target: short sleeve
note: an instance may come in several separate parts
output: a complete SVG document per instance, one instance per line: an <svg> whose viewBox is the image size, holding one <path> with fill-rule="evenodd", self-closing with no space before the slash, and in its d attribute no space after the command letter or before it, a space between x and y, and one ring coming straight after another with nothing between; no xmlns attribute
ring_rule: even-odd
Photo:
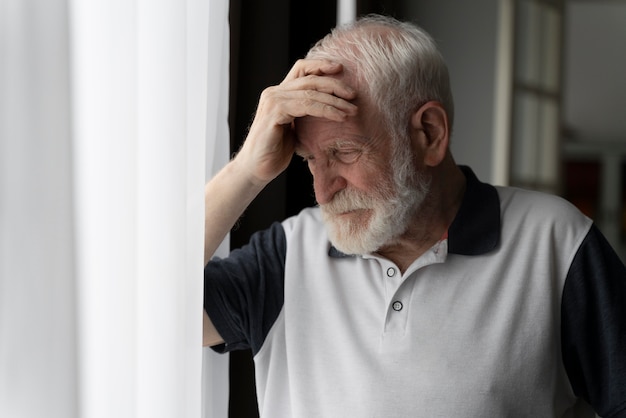
<svg viewBox="0 0 626 418"><path fill-rule="evenodd" d="M234 250L227 258L211 260L204 269L204 308L217 330L225 341L223 345L214 347L215 351L222 352L251 348L254 354L261 348L267 334L281 311L284 300L284 272L286 249L286 240L284 230L280 223L274 223L269 229L255 233L251 238L249 243L240 249Z"/></svg>
<svg viewBox="0 0 626 418"><path fill-rule="evenodd" d="M572 263L564 286L562 304L562 339L563 361L575 394L584 399L603 417L626 417L626 267L594 224L582 243Z"/></svg>

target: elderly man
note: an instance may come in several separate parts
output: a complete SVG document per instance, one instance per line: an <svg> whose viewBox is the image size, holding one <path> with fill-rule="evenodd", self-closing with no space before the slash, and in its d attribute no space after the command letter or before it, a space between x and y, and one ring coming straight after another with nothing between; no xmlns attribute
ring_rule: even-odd
<svg viewBox="0 0 626 418"><path fill-rule="evenodd" d="M247 138L238 155L206 185L205 343L222 352L250 347L254 354L260 414L269 417L593 417L593 411L608 417L626 417L626 270L592 222L562 199L533 192L481 184L469 168L456 165L449 149L453 117L453 105L446 66L431 38L418 27L374 15L334 31L313 47L305 59L297 62L281 84L264 90ZM224 259L208 261L224 236L259 192L286 168L294 152L306 161L312 173L318 205L254 235L249 244Z"/></svg>

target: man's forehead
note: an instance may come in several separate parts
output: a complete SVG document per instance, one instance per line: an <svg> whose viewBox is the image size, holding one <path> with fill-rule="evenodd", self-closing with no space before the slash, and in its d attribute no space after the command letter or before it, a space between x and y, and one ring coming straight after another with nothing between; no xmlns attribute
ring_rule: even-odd
<svg viewBox="0 0 626 418"><path fill-rule="evenodd" d="M337 122L309 116L306 117L298 118L295 123L296 127L297 148L310 151L314 148L335 148L343 144L365 144L368 140L366 129L354 123Z"/></svg>
<svg viewBox="0 0 626 418"><path fill-rule="evenodd" d="M336 133L346 131L349 129L347 124L317 117L307 116L306 117L298 118L294 121L297 137L308 138L312 136L326 135L330 133Z"/></svg>

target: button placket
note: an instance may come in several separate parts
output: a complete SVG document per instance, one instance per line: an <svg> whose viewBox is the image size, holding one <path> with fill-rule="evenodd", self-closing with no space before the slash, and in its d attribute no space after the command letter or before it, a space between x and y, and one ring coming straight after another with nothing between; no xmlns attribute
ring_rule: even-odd
<svg viewBox="0 0 626 418"><path fill-rule="evenodd" d="M385 298L389 304L389 299L396 293L402 281L402 276L400 273L398 268L392 263L386 262L381 263L381 268L380 272L383 283L385 290Z"/></svg>
<svg viewBox="0 0 626 418"><path fill-rule="evenodd" d="M392 290L394 294L398 292L400 285L401 287L402 278L397 267L393 266L388 266L385 271L388 281L388 286L389 290ZM403 304L400 300L396 299L391 299L391 308L396 312L400 312L403 308Z"/></svg>
<svg viewBox="0 0 626 418"><path fill-rule="evenodd" d="M387 311L385 323L384 338L388 341L398 338L402 338L405 334L409 311L409 307L412 290L412 283L409 278L402 274L397 267L392 265L383 270L383 274L387 275L387 282L390 286L394 285L395 289L387 295ZM393 277L389 277L393 271Z"/></svg>
<svg viewBox="0 0 626 418"><path fill-rule="evenodd" d="M408 300L405 300L407 295L403 292L398 292L393 298L387 306L387 316L385 324L385 338L400 338L405 334L408 315Z"/></svg>
<svg viewBox="0 0 626 418"><path fill-rule="evenodd" d="M381 273L384 282L385 290L385 297L387 302L386 307L386 317L384 330L385 338L397 338L404 334L404 330L406 322L406 318L407 311L404 300L405 292L401 290L405 278L396 265L388 262L382 264Z"/></svg>

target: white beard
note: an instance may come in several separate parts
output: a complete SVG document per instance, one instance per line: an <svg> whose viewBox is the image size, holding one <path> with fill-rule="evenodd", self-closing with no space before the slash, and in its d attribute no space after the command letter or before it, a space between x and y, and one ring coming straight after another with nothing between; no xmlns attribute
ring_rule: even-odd
<svg viewBox="0 0 626 418"><path fill-rule="evenodd" d="M320 205L331 243L340 251L347 254L365 254L372 253L389 244L402 235L407 229L413 217L425 199L430 187L430 179L414 170L410 170L412 176L408 179L391 179L384 185L379 186L370 194L352 189L345 189L337 193L328 204ZM356 212L340 216L351 211Z"/></svg>

